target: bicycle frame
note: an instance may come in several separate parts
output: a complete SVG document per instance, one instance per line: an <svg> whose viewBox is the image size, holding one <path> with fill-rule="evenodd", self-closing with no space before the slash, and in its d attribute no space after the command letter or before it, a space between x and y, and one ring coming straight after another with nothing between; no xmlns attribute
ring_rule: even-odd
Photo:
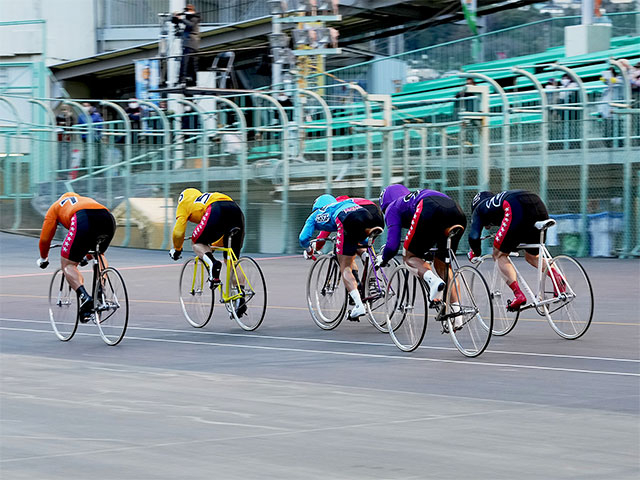
<svg viewBox="0 0 640 480"><path fill-rule="evenodd" d="M567 282L565 293L561 293L556 297L544 299L544 288L545 276L551 268L551 260L553 259L544 242L544 234L545 230L541 230L540 235L540 243L534 244L519 244L517 248L522 249L535 248L539 249L537 273L537 293L535 293L515 266L511 258L518 255L509 255L508 260L515 270L519 283L526 293L528 297L533 299L532 302L522 306L519 310L522 311L532 308L538 309L557 302L560 300L564 301L568 298L575 298L575 293ZM559 292L560 290L554 275L549 275L555 291ZM496 263L495 268L499 268Z"/></svg>
<svg viewBox="0 0 640 480"><path fill-rule="evenodd" d="M238 260L232 248L228 247L212 246L212 251L220 251L226 254L226 260L227 266L224 289L222 285L218 287L221 293L221 302L225 303L237 300L244 296L239 290L236 294L231 294L230 289L231 280L235 278L235 285L240 285L240 277L237 272L239 268L241 275L245 280L249 289L253 291L253 288L241 265L238 264ZM192 289L196 289L197 269L198 262L206 271L206 266L202 260L196 255L194 259L195 265L192 283ZM200 288L203 290L206 276L200 274Z"/></svg>

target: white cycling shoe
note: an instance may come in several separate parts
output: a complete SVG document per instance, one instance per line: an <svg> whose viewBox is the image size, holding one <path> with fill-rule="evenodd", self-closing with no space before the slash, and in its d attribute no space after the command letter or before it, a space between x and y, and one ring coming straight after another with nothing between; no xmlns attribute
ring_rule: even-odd
<svg viewBox="0 0 640 480"><path fill-rule="evenodd" d="M424 278L429 287L429 299L432 303L444 289L445 285L444 281L432 273L428 271ZM432 275L428 275L429 272Z"/></svg>
<svg viewBox="0 0 640 480"><path fill-rule="evenodd" d="M357 305L351 310L349 314L349 318L354 319L359 317L365 315L366 311L364 304L361 303L359 306Z"/></svg>

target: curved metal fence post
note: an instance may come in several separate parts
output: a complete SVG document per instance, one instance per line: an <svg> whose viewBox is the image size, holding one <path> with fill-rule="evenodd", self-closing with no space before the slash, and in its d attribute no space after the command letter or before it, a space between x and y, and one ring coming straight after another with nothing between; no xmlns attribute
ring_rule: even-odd
<svg viewBox="0 0 640 480"><path fill-rule="evenodd" d="M240 195L240 207L247 218L248 194L248 173L247 169L248 163L247 127L245 115L244 114L238 105L232 101L224 97L214 96L216 102L221 102L227 105L234 111L239 123L239 129L241 137L242 149L240 155L240 168L241 172Z"/></svg>
<svg viewBox="0 0 640 480"><path fill-rule="evenodd" d="M20 226L22 217L21 192L20 184L21 178L19 161L15 165L15 191L14 214L14 222L10 230L17 230ZM22 133L22 121L18 112L18 110L13 102L5 97L0 96L0 100L9 106L13 113L16 123L16 131L15 135L19 139ZM10 135L7 133L7 155L6 159L7 163L7 172L10 172L10 153L11 149L10 144ZM16 141L14 137L14 150Z"/></svg>
<svg viewBox="0 0 640 480"><path fill-rule="evenodd" d="M62 103L72 106L81 112L85 118L87 127L86 142L85 141L87 156L86 155L87 170L88 196L94 197L94 185L93 170L95 161L94 142L93 143L94 133L93 121L89 113L82 105L75 101L69 100L63 100Z"/></svg>
<svg viewBox="0 0 640 480"><path fill-rule="evenodd" d="M163 177L163 192L165 203L165 218L163 234L163 241L161 247L163 250L167 248L169 237L169 164L170 160L169 149L171 146L171 133L167 117L161 109L153 103L148 101L137 100L140 105L145 105L157 113L162 122L164 134L163 157L164 174Z"/></svg>
<svg viewBox="0 0 640 480"><path fill-rule="evenodd" d="M632 126L631 119L632 112L626 112L624 120L625 130L625 141L623 171L623 225L627 226L631 226L632 215L633 211L631 201L632 184L631 151L631 130ZM610 63L616 67L620 72L622 76L625 108L631 108L632 104L631 91L631 86L628 73L621 63L614 59L609 59ZM629 255L631 251L631 229L627 228L623 236L622 255L624 257Z"/></svg>
<svg viewBox="0 0 640 480"><path fill-rule="evenodd" d="M540 180L539 184L540 196L543 202L547 204L548 184L548 141L549 115L549 109L546 94L541 83L534 75L527 71L519 68L513 67L512 71L527 78L532 82L540 97L541 113L542 117L541 138L541 155Z"/></svg>
<svg viewBox="0 0 640 480"><path fill-rule="evenodd" d="M43 101L35 99L28 99L28 102L40 106L45 112L48 118L51 127L50 132L50 138L48 142L50 151L49 155L45 155L40 158L40 167L45 171L41 173L40 178L43 182L45 180L47 168L45 158L48 157L50 167L49 169L51 177L51 190L52 202L57 198L56 193L56 187L58 158L57 142L55 128L56 130L56 116L52 109ZM46 148L41 149L46 151Z"/></svg>
<svg viewBox="0 0 640 480"><path fill-rule="evenodd" d="M587 209L588 189L589 168L588 163L588 147L586 127L585 128L586 118L587 96L584 84L579 76L570 68L562 65L554 64L549 67L553 70L558 70L567 73L568 76L576 82L580 96L580 100L582 116L581 141L581 145L582 161L580 169L580 204L581 226L580 230L581 242L580 249L577 256L587 256L589 252L587 246L589 242Z"/></svg>
<svg viewBox="0 0 640 480"><path fill-rule="evenodd" d="M325 157L326 159L326 193L332 194L333 170L333 143L332 116L327 102L318 94L312 91L300 89L299 94L306 95L316 100L321 107L323 111L325 119L326 136L327 144L327 149Z"/></svg>
<svg viewBox="0 0 640 480"><path fill-rule="evenodd" d="M100 105L108 106L116 110L122 119L125 132L125 143L123 159L126 171L124 182L125 190L124 194L125 198L125 212L126 217L125 226L125 234L121 247L127 247L130 241L131 233L131 207L130 203L131 189L131 150L132 136L130 120L125 110L118 104L108 101L99 101Z"/></svg>
<svg viewBox="0 0 640 480"><path fill-rule="evenodd" d="M503 127L503 141L504 165L502 183L502 190L507 190L510 183L510 119L510 106L508 98L503 88L493 79L486 75L478 73L460 73L457 77L465 78L480 79L490 84L500 96L502 101ZM478 182L478 186L480 190L488 190L490 175L488 164L486 168L487 175L486 182L479 175Z"/></svg>
<svg viewBox="0 0 640 480"><path fill-rule="evenodd" d="M283 253L289 252L288 243L290 230L289 219L289 193L290 171L289 144L289 122L286 112L280 103L272 97L262 93L252 92L252 96L266 100L275 106L280 116L283 135L283 182L282 201L283 205L282 216L282 228L284 232Z"/></svg>

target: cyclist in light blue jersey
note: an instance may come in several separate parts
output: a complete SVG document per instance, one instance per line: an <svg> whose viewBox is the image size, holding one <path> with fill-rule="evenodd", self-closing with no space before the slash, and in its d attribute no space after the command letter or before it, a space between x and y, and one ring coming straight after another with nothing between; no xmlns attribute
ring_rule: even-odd
<svg viewBox="0 0 640 480"><path fill-rule="evenodd" d="M299 237L299 243L304 248L306 257L313 254L313 248L310 244L315 230L337 232L336 245L336 251L344 284L354 302L355 306L350 313L350 318L356 318L365 314L365 308L357 288L357 282L352 272L351 266L360 243L364 242L376 225L376 221L369 211L358 205L350 199L339 202L331 195L325 194L315 200L312 213L307 219Z"/></svg>

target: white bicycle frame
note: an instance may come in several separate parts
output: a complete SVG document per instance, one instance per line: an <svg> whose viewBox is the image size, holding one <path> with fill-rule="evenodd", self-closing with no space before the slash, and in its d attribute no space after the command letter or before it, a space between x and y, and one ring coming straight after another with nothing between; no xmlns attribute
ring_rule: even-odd
<svg viewBox="0 0 640 480"><path fill-rule="evenodd" d="M575 298L575 294L570 285L566 281L565 291L552 298L544 299L544 286L545 276L551 267L551 261L553 258L546 247L544 240L544 234L546 228L540 229L540 243L536 244L519 244L517 248L522 249L535 248L539 249L539 255L537 271L537 294L535 294L518 270L511 259L511 257L518 257L519 253L511 253L508 258L516 273L519 284L526 292L528 298L532 298L533 301L521 307L520 311L535 307L541 315L548 313L546 306L550 304ZM494 273L492 281L492 289L494 289L499 281L505 281L499 269L497 262L494 262ZM556 293L561 291L554 275L549 275ZM555 267L564 279L565 277L564 273L560 271L558 266ZM540 307L544 308L544 312L540 312Z"/></svg>

